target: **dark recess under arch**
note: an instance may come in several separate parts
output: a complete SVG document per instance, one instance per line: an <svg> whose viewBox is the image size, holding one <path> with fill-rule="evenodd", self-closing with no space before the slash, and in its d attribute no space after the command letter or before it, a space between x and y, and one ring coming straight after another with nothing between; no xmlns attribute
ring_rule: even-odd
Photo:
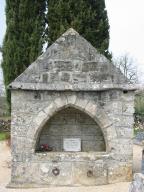
<svg viewBox="0 0 144 192"><path fill-rule="evenodd" d="M101 128L98 125L89 115L73 107L69 106L70 107L64 108L62 109L52 116L46 123L43 127L38 137L36 147L36 151L39 151L41 145L46 144L54 151L60 152L63 151L63 139L66 138L80 138L81 140L81 151L83 152L98 151L106 151L105 141L103 135Z"/></svg>

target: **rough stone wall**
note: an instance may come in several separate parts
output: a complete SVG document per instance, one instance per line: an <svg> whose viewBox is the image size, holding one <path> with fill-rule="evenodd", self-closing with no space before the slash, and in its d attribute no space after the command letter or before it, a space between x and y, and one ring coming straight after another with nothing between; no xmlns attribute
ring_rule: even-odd
<svg viewBox="0 0 144 192"><path fill-rule="evenodd" d="M27 75L28 76L21 80L22 81L32 83L43 83L48 85L51 84L57 84L57 82L62 83L77 84L81 84L87 83L87 87L90 83L104 83L108 84L121 82L122 84L124 81L123 76L119 73L121 72L105 59L101 57L96 61L83 61L79 59L73 58L65 60L52 59L46 58L45 57L41 64L40 62L40 67L36 69L33 71L37 74L32 74L33 76L33 80L30 80L31 76L32 69L28 71ZM48 62L44 60L49 60L49 62Z"/></svg>
<svg viewBox="0 0 144 192"><path fill-rule="evenodd" d="M25 186L28 184L49 185L47 184L56 185L97 185L131 180L132 172L132 139L133 131L132 127L133 121L133 114L134 110L133 108L134 94L131 92L125 93L119 90L113 90L97 92L72 92L68 91L64 92L42 91L19 91L12 90L12 154L13 158L12 163L12 184L24 184ZM106 153L101 152L97 153L93 152L89 153L81 152L83 153L35 153L36 141L44 125L54 114L65 106L71 106L80 110L89 115L100 127L103 133L106 145ZM60 171L58 176L53 175L53 171L57 167Z"/></svg>
<svg viewBox="0 0 144 192"><path fill-rule="evenodd" d="M86 40L82 37L73 29L70 29L65 33L58 39L34 62L17 78L15 80L10 86L12 88L32 90L87 90L91 90L102 89L113 87L121 87L123 90L127 81L119 69L116 68L106 57L102 55ZM128 85L129 89L131 87Z"/></svg>
<svg viewBox="0 0 144 192"><path fill-rule="evenodd" d="M66 138L80 138L81 140L81 151L105 151L105 143L103 135L101 129L96 123L94 120L84 113L79 111L79 110L69 107L60 111L51 118L46 124L42 130L38 143L37 149L40 149L40 145L45 144L47 144L53 148L53 151L63 151L63 139Z"/></svg>

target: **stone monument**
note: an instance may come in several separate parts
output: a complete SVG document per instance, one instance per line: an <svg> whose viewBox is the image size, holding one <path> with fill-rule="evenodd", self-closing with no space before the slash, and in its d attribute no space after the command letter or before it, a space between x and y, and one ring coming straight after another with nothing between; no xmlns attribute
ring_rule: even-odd
<svg viewBox="0 0 144 192"><path fill-rule="evenodd" d="M119 70L108 60L102 55L88 42L73 29L70 29L65 33L53 44L13 82L8 86L11 90L12 100L11 149L12 147L12 167L11 182L8 186L15 187L36 187L54 185L64 186L99 185L126 181L130 181L132 177L132 150L134 99L134 93L136 89L133 85L127 84L126 80Z"/></svg>

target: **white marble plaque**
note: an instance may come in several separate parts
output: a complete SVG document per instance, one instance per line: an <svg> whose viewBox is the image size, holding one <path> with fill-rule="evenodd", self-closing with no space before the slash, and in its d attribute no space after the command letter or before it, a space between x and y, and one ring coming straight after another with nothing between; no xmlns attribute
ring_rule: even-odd
<svg viewBox="0 0 144 192"><path fill-rule="evenodd" d="M71 152L76 152L81 151L81 139L79 138L64 138L63 141L63 147L64 151Z"/></svg>

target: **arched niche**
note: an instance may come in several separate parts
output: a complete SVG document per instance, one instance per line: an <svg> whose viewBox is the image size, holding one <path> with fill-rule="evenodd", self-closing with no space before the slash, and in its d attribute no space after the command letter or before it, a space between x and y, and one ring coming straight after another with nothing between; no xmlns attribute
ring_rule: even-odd
<svg viewBox="0 0 144 192"><path fill-rule="evenodd" d="M63 146L63 142L65 138L79 138L81 142L81 151L84 152L88 152L92 151L99 152L106 151L106 146L104 137L102 131L100 127L94 119L87 114L87 113L76 108L71 106L66 106L68 107L63 108L55 113L43 126L41 129L37 138L36 147L36 152L41 150L41 146L46 145L50 147L52 151L56 152L60 152L64 151Z"/></svg>

